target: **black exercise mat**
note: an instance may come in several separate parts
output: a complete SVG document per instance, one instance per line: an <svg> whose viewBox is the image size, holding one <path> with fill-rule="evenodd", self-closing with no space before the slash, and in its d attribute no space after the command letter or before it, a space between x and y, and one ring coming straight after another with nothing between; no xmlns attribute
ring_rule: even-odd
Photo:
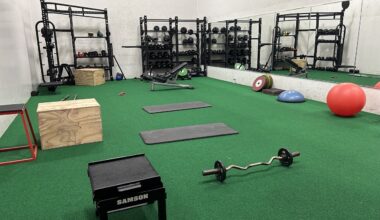
<svg viewBox="0 0 380 220"><path fill-rule="evenodd" d="M180 127L155 130L147 131L140 132L140 135L143 140L145 144L155 144L162 143L179 141L184 140L188 140L200 138L219 136L238 134L238 132L223 123L212 123L214 124L209 124L189 126Z"/></svg>
<svg viewBox="0 0 380 220"><path fill-rule="evenodd" d="M197 101L195 102L178 103L172 104L161 105L147 106L143 107L143 109L147 112L152 114L156 113L167 112L183 110L194 109L210 107L212 106L208 104L203 102Z"/></svg>

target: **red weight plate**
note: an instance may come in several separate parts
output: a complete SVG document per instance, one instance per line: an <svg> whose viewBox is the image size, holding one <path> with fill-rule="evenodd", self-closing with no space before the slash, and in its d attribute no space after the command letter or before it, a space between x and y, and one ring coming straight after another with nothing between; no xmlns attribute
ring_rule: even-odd
<svg viewBox="0 0 380 220"><path fill-rule="evenodd" d="M266 84L267 84L267 80L265 76L261 76L257 78L256 78L254 82L253 81L252 90L253 90L257 92L258 92L265 88Z"/></svg>

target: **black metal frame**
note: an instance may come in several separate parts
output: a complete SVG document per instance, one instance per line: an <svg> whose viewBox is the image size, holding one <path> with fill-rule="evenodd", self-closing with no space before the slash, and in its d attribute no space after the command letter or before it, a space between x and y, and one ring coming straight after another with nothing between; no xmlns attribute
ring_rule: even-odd
<svg viewBox="0 0 380 220"><path fill-rule="evenodd" d="M189 62L189 60L184 60L180 59L181 56L178 52L180 51L179 46L183 45L179 41L179 37L180 33L178 27L179 23L196 23L196 31L193 33L196 37L195 45L197 54L195 55L197 59L197 63L188 63L187 67L192 66L192 71L188 72L193 76L207 76L207 64L204 62L202 54L205 53L204 34L207 22L206 17L202 19L179 19L178 17L166 19L149 19L145 16L140 18L140 35L141 45L133 46L122 46L122 48L140 48L141 50L142 67L143 73L148 71L150 72L155 69L161 69L168 70L180 63L185 62ZM150 52L156 52L159 51L169 51L169 58L150 59ZM168 29L167 31L158 30L160 31L148 30L148 24L156 24L167 25ZM168 33L170 37L170 42L158 41L158 33ZM169 61L169 65L160 66L156 65L162 61ZM169 45L165 48L155 48L158 44L156 43L164 43L160 45ZM156 33L156 38L154 42L152 42L152 36L148 33ZM157 61L154 64L153 61Z"/></svg>
<svg viewBox="0 0 380 220"><path fill-rule="evenodd" d="M344 15L346 8L344 8L339 12L322 12L300 13L281 14L277 14L275 27L273 31L273 42L271 58L272 60L272 70L279 64L282 63L282 59L279 58L281 53L286 52L293 52L293 57L286 57L291 59L296 58L301 58L312 59L311 64L308 64L309 68L314 69L323 69L330 70L329 68L316 68L317 61L324 61L333 62L333 66L331 70L337 71L340 68L347 68L353 66L348 66L342 65L343 50L345 41L346 27L344 24ZM315 32L315 43L313 55L307 54L308 55L298 54L297 51L300 32ZM318 57L318 46L322 43L327 43L334 44L333 56L328 59ZM320 22L324 20L337 21L339 22L336 27L336 32L330 34L323 33L323 29L320 29ZM283 34L280 27L280 22L295 22L296 26L293 34ZM294 43L292 48L290 47L284 48L281 44L281 37L294 37ZM300 28L300 21L307 21L314 20L315 22L315 28L304 29ZM330 36L334 36L334 40L319 39L322 36Z"/></svg>
<svg viewBox="0 0 380 220"><path fill-rule="evenodd" d="M49 82L55 82L63 80L57 76L59 69L62 69L59 59L58 46L58 42L56 36L57 32L65 32L70 33L72 41L73 57L74 63L65 65L69 67L78 68L78 64L77 60L81 58L88 58L86 57L78 57L76 49L76 40L80 38L105 38L107 45L107 56L91 57L94 58L107 58L107 64L104 68L108 73L109 80L113 80L112 67L114 66L113 57L113 50L110 38L110 33L108 21L108 14L107 9L99 9L52 2L45 2L45 0L40 0L42 16L42 20L37 22L35 26L41 73L42 79L44 83L48 83L45 77L49 75ZM104 19L106 32L104 37L75 36L73 21L74 16L100 19ZM56 28L53 22L49 21L49 14L67 15L69 17L70 25L70 29L60 29ZM44 37L45 41L45 47L42 48L46 50L48 65L47 74L45 75L44 65L42 59L42 53L40 37L42 29L51 31L53 35L53 38ZM44 26L40 29L40 24ZM58 75L62 75L61 71ZM54 54L56 58L54 60Z"/></svg>
<svg viewBox="0 0 380 220"><path fill-rule="evenodd" d="M141 48L142 62L142 68L143 72L154 69L169 69L173 67L173 33L171 30L171 28L173 21L171 18L167 19L149 19L145 16L140 18L140 28L141 46L135 46ZM150 37L149 33L155 33L158 39L158 33L162 33L167 34L171 37L169 42L159 41L155 42L151 42L147 39ZM150 53L160 51L164 51L169 52L169 58L151 59L150 57ZM165 25L169 29L166 31L159 30L161 31L148 30L148 23L153 24L158 24ZM168 45L168 48L159 49L155 48L151 48L152 45L157 45L157 43L162 43L162 45ZM157 68L157 63L162 61L169 61L169 65L163 67ZM127 46L123 46L123 48L131 48ZM155 64L152 62L155 61Z"/></svg>
<svg viewBox="0 0 380 220"><path fill-rule="evenodd" d="M239 63L240 56L246 57L247 61L247 69L257 70L260 69L261 47L262 47L261 40L261 31L262 19L260 18L257 20L237 20L239 19L225 21L225 25L226 31L224 34L225 43L216 43L224 46L224 59L216 60L212 60L212 55L213 57L211 46L212 46L211 37L216 33L212 33L212 25L210 22L208 25L208 29L207 33L209 41L207 43L207 60L208 64L215 62L224 65L224 67L232 67L235 63ZM248 32L248 37L247 46L243 48L238 48L239 41L238 40L238 32ZM256 41L257 47L257 64L255 68L252 68L251 64L252 56L252 46L253 42L251 41ZM227 60L231 58L229 54L231 50L237 51L239 49L244 49L248 51L246 55L239 55L235 52L232 57L233 61L233 65ZM237 26L244 23L248 23L248 30L237 30ZM252 27L254 24L258 24L258 31L257 36L253 36ZM233 41L231 42L228 41L228 37L231 33L233 36ZM233 25L233 31L228 30ZM222 56L219 53L218 56ZM216 34L221 34L220 32Z"/></svg>
<svg viewBox="0 0 380 220"><path fill-rule="evenodd" d="M207 18L205 17L202 19L197 18L195 19L180 19L176 16L174 19L175 44L176 55L174 63L178 64L179 63L187 62L188 66L192 66L194 70L190 72L192 76L207 76L207 63L203 62L202 58L202 54L206 53L206 45L204 44L205 40L204 38L207 25ZM196 38L194 44L196 48L196 63L188 63L192 61L180 59L181 56L179 54L180 51L179 46L185 46L179 42L179 35L184 35L188 36L190 34L184 34L180 33L178 28L180 23L195 23L196 29L193 34ZM193 57L195 55L190 55ZM203 69L201 68L203 64Z"/></svg>

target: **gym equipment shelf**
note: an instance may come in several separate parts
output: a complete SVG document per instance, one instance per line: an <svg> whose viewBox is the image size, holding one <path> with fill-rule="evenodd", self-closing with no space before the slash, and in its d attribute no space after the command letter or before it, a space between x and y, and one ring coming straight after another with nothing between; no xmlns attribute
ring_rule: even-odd
<svg viewBox="0 0 380 220"><path fill-rule="evenodd" d="M208 25L207 36L208 34L208 39L212 39L212 35L216 35L215 34L224 36L224 42L222 43L219 42L215 43L209 42L212 40L206 41L207 45L207 50L206 59L208 64L214 63L221 64L225 67L233 67L237 63L242 63L247 66L247 69L260 69L260 53L262 45L261 42L261 29L262 21L260 17L258 20L236 20L227 20L223 26L227 30L223 33L214 33L212 30L212 25L210 22ZM257 59L257 64L255 68L253 68L251 63L252 57L251 53L252 51L252 41L257 41L257 48L258 48L256 57ZM226 52L214 54L213 53L212 45L216 45L225 46L221 49ZM212 60L212 56L219 56L224 55L224 63L220 60L216 62ZM239 32L247 33L247 39L242 40L237 37ZM238 30L239 24L248 24L248 30ZM253 36L252 29L252 25L258 25L257 29L258 31L257 36ZM233 51L241 51L246 50L247 52L239 55L237 52L230 52ZM241 45L243 42L244 46L240 48L239 44ZM232 39L228 37L232 35Z"/></svg>
<svg viewBox="0 0 380 220"><path fill-rule="evenodd" d="M77 59L85 57L77 57L76 44L76 39L102 38L106 40L107 64L110 68L105 69L108 73L108 79L113 80L112 68L114 65L113 59L114 59L108 21L108 13L107 9L101 9L51 2L45 2L45 0L40 0L42 16L42 20L37 22L35 26L41 73L43 83L50 83L44 78L49 76L49 81L52 82L60 81L66 84L73 84L73 78L70 67L78 68ZM86 36L75 36L74 25L74 21L73 17L84 17L104 20L105 26L105 37L92 36L94 37ZM56 35L57 32L65 32L70 33L72 44L72 51L74 63L70 64L61 64L59 58L58 43ZM62 29L56 28L53 22L49 21L49 14L69 16L69 29ZM48 63L47 74L45 74L44 64L42 62L42 49L45 49ZM69 77L62 77L62 71L65 69L68 73ZM41 47L40 34L44 39L45 47ZM39 28L41 23L44 27ZM50 90L55 90L55 87Z"/></svg>
<svg viewBox="0 0 380 220"><path fill-rule="evenodd" d="M185 62L179 59L187 56L191 56L197 60L195 63L193 60L188 60L188 65L186 66L194 71L190 71L193 76L205 76L207 71L207 66L202 63L199 56L204 52L204 47L202 43L204 27L206 26L206 18L200 19L179 19L178 17L166 19L149 19L145 16L140 18L140 29L141 45L135 46L122 46L122 48L140 48L142 51L142 68L143 72L150 71L157 69L171 69L175 63ZM180 23L195 23L196 29L192 34L179 32L178 25ZM193 44L179 43L179 36L190 36L194 35L196 39L193 39ZM155 30L148 29L152 25L156 25L159 24L164 24L169 31ZM167 58L159 57L163 54L158 54L159 51L165 51L169 53ZM151 52L155 52L159 56L158 59L150 57ZM181 54L181 52L188 51L195 51L195 54ZM170 63L161 63L162 60L168 61ZM166 48L157 48L157 46L162 47L166 44ZM165 36L168 36L165 41L164 38Z"/></svg>
<svg viewBox="0 0 380 220"><path fill-rule="evenodd" d="M349 7L349 2L346 1L342 3L342 11L338 12L319 12L301 13L281 14L277 14L276 19L276 25L273 31L273 42L271 58L272 58L272 69L277 68L282 66L282 61L285 56L281 53L292 53L292 57L285 57L290 59L297 58L307 58L312 60L309 65L311 69L316 69L317 61L328 61L333 62L332 70L336 71L340 68L346 68L348 67L342 64L343 51L344 47L346 31L346 27L344 24L344 18L345 10ZM314 55L298 55L299 33L302 32L315 32L314 47ZM318 55L318 48L321 43L326 44L333 44L333 59L328 60L322 59L317 59ZM295 29L291 32L295 34L282 35L280 24L284 22L295 22ZM290 36L295 37L292 46L293 50L282 50L283 46L281 46L281 38ZM321 21L337 21L338 23L335 29L326 29L328 30L321 29L320 25ZM300 26L300 21L315 21L315 28L302 29ZM333 36L335 39L321 39L320 36Z"/></svg>

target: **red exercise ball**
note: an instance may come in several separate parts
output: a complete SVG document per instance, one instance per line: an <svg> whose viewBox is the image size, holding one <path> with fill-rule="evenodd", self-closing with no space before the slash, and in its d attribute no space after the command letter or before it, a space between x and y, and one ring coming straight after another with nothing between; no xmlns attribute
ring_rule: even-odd
<svg viewBox="0 0 380 220"><path fill-rule="evenodd" d="M380 89L380 82L376 83L377 84L373 87L376 89Z"/></svg>
<svg viewBox="0 0 380 220"><path fill-rule="evenodd" d="M355 84L351 83L342 83L333 87L329 92L327 96L327 104L331 111L335 114L339 116L348 117L355 115L362 110L365 105L366 101L366 97L365 93L361 87Z"/></svg>

